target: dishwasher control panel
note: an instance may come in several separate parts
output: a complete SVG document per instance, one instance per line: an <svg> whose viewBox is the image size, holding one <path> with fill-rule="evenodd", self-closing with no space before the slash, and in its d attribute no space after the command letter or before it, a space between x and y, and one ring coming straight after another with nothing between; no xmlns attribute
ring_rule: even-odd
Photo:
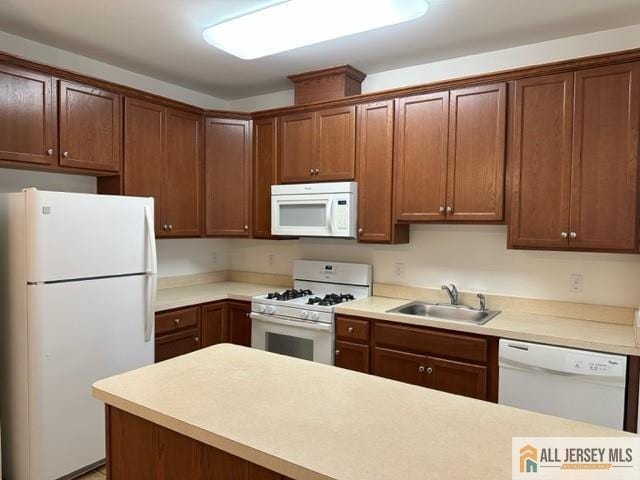
<svg viewBox="0 0 640 480"><path fill-rule="evenodd" d="M612 374L616 375L622 368L622 362L615 359L581 354L575 354L571 353L566 356L565 365L565 371L579 374L594 375L608 375Z"/></svg>

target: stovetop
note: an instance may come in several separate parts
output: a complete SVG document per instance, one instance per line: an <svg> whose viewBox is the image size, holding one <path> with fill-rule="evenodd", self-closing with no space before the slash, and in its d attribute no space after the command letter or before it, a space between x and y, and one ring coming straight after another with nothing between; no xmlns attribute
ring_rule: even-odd
<svg viewBox="0 0 640 480"><path fill-rule="evenodd" d="M276 302L291 306L315 305L328 307L357 299L352 293L320 293L316 294L310 289L289 289L281 292L272 292L260 297L261 299L272 300Z"/></svg>

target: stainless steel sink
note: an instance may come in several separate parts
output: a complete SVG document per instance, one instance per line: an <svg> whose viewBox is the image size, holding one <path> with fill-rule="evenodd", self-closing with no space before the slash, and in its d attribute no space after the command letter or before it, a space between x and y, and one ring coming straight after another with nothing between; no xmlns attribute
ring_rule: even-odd
<svg viewBox="0 0 640 480"><path fill-rule="evenodd" d="M500 311L483 310L475 309L471 307L460 305L431 304L422 302L411 302L411 303L403 305L387 311L389 313L396 313L427 317L452 321L482 325L486 323L500 313Z"/></svg>

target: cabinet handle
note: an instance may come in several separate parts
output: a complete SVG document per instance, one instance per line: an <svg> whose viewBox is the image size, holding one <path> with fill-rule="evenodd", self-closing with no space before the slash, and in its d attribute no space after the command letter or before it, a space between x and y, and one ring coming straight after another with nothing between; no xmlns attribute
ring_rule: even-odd
<svg viewBox="0 0 640 480"><path fill-rule="evenodd" d="M340 353L340 350L338 349L335 350L335 354L337 357Z"/></svg>
<svg viewBox="0 0 640 480"><path fill-rule="evenodd" d="M453 209L451 206L447 206L446 208L446 212L448 213L452 213Z"/></svg>
<svg viewBox="0 0 640 480"><path fill-rule="evenodd" d="M568 238L568 233L566 232L561 232L561 237L564 238Z"/></svg>
<svg viewBox="0 0 640 480"><path fill-rule="evenodd" d="M162 227L163 230L166 231L168 230L168 226L167 224L163 224Z"/></svg>
<svg viewBox="0 0 640 480"><path fill-rule="evenodd" d="M309 169L309 174L312 175L314 175L314 169L312 168Z"/></svg>
<svg viewBox="0 0 640 480"><path fill-rule="evenodd" d="M359 234L361 234L365 231L364 230L363 228L359 228L358 231Z"/></svg>
<svg viewBox="0 0 640 480"><path fill-rule="evenodd" d="M172 231L172 224L169 224L168 226L168 230L171 231Z"/></svg>
<svg viewBox="0 0 640 480"><path fill-rule="evenodd" d="M427 373L429 374L433 373L433 369L432 367L428 367L427 369Z"/></svg>
<svg viewBox="0 0 640 480"><path fill-rule="evenodd" d="M348 333L352 333L354 332L354 328L352 327L348 327Z"/></svg>
<svg viewBox="0 0 640 480"><path fill-rule="evenodd" d="M197 343L199 342L199 337L195 336L197 337L194 337L194 342Z"/></svg>
<svg viewBox="0 0 640 480"><path fill-rule="evenodd" d="M245 231L248 230L249 226L248 228L248 225L244 225L244 229Z"/></svg>
<svg viewBox="0 0 640 480"><path fill-rule="evenodd" d="M439 212L442 213L446 212L445 211L445 207L444 206L440 206L439 208Z"/></svg>
<svg viewBox="0 0 640 480"><path fill-rule="evenodd" d="M53 149L48 149L46 153L50 156L53 155L54 151Z"/></svg>
<svg viewBox="0 0 640 480"><path fill-rule="evenodd" d="M68 158L69 157L69 153L70 152L67 151L63 152L63 156L64 158Z"/></svg>
<svg viewBox="0 0 640 480"><path fill-rule="evenodd" d="M314 174L317 175L319 174L319 169L316 168L314 171Z"/></svg>
<svg viewBox="0 0 640 480"><path fill-rule="evenodd" d="M421 373L423 373L425 371L425 367L421 365L418 367L418 371Z"/></svg>
<svg viewBox="0 0 640 480"><path fill-rule="evenodd" d="M247 318L250 318L250 313L247 313L245 314Z"/></svg>
<svg viewBox="0 0 640 480"><path fill-rule="evenodd" d="M575 232L570 232L569 236L570 236L571 239L575 239L577 237L577 233Z"/></svg>
<svg viewBox="0 0 640 480"><path fill-rule="evenodd" d="M180 318L175 318L174 321L174 325L177 326L180 324L181 320Z"/></svg>

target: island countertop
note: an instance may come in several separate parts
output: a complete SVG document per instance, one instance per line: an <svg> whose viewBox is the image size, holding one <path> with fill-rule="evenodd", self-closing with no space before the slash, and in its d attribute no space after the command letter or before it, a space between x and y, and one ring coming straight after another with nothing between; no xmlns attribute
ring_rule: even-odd
<svg viewBox="0 0 640 480"><path fill-rule="evenodd" d="M421 479L442 480L511 479L511 442L513 436L621 436L630 434L445 393L334 367L228 344L221 344L96 382L93 387L94 397L112 406L292 478L308 480L322 479L355 480Z"/></svg>

